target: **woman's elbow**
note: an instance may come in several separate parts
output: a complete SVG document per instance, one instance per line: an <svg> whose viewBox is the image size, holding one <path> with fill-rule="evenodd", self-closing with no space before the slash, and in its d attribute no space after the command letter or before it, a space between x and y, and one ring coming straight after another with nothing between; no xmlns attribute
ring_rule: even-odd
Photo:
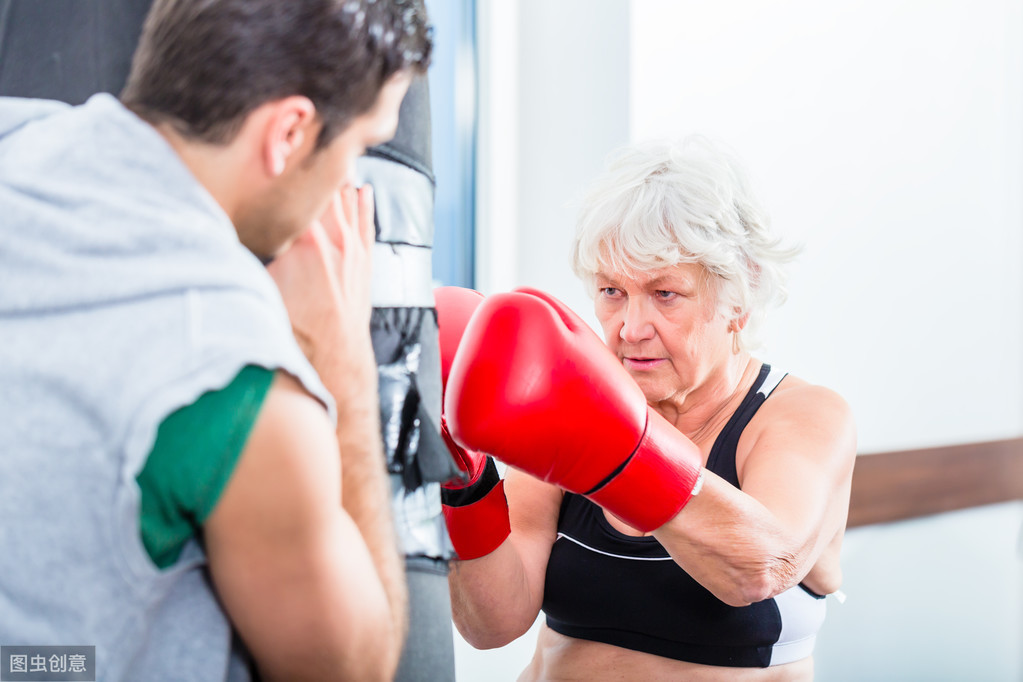
<svg viewBox="0 0 1023 682"><path fill-rule="evenodd" d="M756 603L770 598L783 591L775 577L769 573L765 572L746 581L741 586L741 598L745 605Z"/></svg>
<svg viewBox="0 0 1023 682"><path fill-rule="evenodd" d="M517 639L527 632L532 625L532 621L526 623L522 622L494 624L485 624L471 623L466 620L455 616L454 621L456 628L464 640L474 648L481 650L492 649L504 646Z"/></svg>
<svg viewBox="0 0 1023 682"><path fill-rule="evenodd" d="M749 576L721 585L718 589L713 591L719 600L732 607L745 607L772 597L775 593L771 582L764 577Z"/></svg>
<svg viewBox="0 0 1023 682"><path fill-rule="evenodd" d="M730 606L737 607L748 606L776 596L796 583L795 572L789 562L780 561L775 564L740 571L734 574L731 580L722 583L717 590L712 590L719 599Z"/></svg>

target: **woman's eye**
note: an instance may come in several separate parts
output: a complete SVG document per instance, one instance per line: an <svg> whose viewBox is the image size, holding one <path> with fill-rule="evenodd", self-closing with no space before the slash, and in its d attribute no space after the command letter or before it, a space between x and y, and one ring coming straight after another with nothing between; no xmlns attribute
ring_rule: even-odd
<svg viewBox="0 0 1023 682"><path fill-rule="evenodd" d="M613 287L600 287L600 293L605 296L612 296L616 294L618 290Z"/></svg>

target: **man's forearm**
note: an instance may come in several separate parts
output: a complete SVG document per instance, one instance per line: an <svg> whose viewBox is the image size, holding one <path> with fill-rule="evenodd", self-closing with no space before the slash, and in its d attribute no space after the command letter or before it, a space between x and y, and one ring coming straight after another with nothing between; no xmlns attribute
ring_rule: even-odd
<svg viewBox="0 0 1023 682"><path fill-rule="evenodd" d="M407 591L404 570L391 510L390 489L381 440L377 372L371 346L349 355L347 371L334 373L327 385L336 400L338 414L337 435L341 460L342 505L360 529L378 570L380 579L389 601L394 628L398 641L394 657L395 667L407 627Z"/></svg>
<svg viewBox="0 0 1023 682"><path fill-rule="evenodd" d="M341 470L341 506L365 544L389 609L391 675L396 668L407 625L407 597L403 566L392 519L390 493L381 439L376 364L370 334L371 310L370 300L372 249L374 234L373 203L370 188L342 187L318 220L267 268L282 294L297 342L337 404L338 418L336 432ZM383 608L378 599L375 610Z"/></svg>

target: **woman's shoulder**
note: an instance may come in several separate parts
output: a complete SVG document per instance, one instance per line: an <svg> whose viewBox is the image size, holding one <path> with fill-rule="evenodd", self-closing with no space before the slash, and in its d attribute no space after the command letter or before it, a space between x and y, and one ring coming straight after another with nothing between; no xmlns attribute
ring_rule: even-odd
<svg viewBox="0 0 1023 682"><path fill-rule="evenodd" d="M816 461L828 471L845 472L856 455L856 430L851 407L838 392L826 387L814 384L793 375L787 375L759 408L743 432L736 451L736 466L740 481L744 481L749 462L766 458L777 464L780 458L803 462Z"/></svg>
<svg viewBox="0 0 1023 682"><path fill-rule="evenodd" d="M838 392L828 387L812 383L795 375L787 374L761 406L747 428L754 437L773 432L791 433L792 437L799 437L799 434L810 435L816 432L826 431L838 437L854 437L855 427L852 408Z"/></svg>
<svg viewBox="0 0 1023 682"><path fill-rule="evenodd" d="M814 414L822 412L851 413L851 408L845 399L836 391L825 386L815 384L792 374L786 374L761 408L769 413L776 411L785 412L793 410L801 414Z"/></svg>

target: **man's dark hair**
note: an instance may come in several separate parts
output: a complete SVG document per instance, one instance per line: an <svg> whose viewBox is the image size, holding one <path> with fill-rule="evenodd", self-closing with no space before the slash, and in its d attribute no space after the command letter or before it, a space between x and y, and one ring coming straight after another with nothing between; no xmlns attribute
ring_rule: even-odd
<svg viewBox="0 0 1023 682"><path fill-rule="evenodd" d="M422 73L428 68L432 47L432 35L423 0L157 0L148 14L121 102L152 124L169 123L183 136L211 143L227 143L236 135L247 115L264 103L294 95L309 97L323 125L316 145L325 146L357 116L370 110L387 79L406 68Z"/></svg>

